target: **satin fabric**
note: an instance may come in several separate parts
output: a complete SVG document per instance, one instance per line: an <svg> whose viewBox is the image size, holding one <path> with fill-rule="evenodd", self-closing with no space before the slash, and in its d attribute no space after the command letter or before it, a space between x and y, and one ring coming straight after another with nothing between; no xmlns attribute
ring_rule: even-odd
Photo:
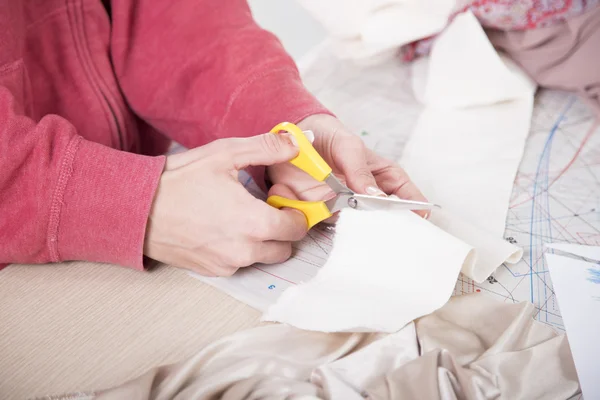
<svg viewBox="0 0 600 400"><path fill-rule="evenodd" d="M464 399L472 400L495 399L566 399L580 391L566 336L555 334L552 328L534 320L535 309L531 303L504 304L479 294L453 297L443 308L410 324L395 334L365 333L327 333L303 331L284 325L270 325L240 332L213 343L188 360L172 365L155 368L137 378L117 387L98 392L94 398L100 400L222 399L226 400L315 399L425 399L429 400Z"/></svg>

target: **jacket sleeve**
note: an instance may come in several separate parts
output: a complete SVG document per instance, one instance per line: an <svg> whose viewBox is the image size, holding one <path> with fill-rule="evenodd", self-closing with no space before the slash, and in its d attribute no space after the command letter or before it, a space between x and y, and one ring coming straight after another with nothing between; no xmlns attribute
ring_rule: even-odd
<svg viewBox="0 0 600 400"><path fill-rule="evenodd" d="M132 108L140 117L171 138L189 148L199 146L219 138L232 137L246 137L266 132L281 121L297 122L310 115L318 113L329 113L303 86L296 66L275 36L257 26L245 0L114 0L112 4L112 23L111 52L117 77L126 98ZM290 23L290 29L303 29Z"/></svg>
<svg viewBox="0 0 600 400"><path fill-rule="evenodd" d="M164 157L147 157L119 151L83 139L68 121L56 115L47 115L37 122L25 116L23 101L22 63L18 61L2 68L0 89L0 264L17 263L42 263L66 260L82 260L112 263L142 269L143 245L146 223L155 191L164 163Z"/></svg>

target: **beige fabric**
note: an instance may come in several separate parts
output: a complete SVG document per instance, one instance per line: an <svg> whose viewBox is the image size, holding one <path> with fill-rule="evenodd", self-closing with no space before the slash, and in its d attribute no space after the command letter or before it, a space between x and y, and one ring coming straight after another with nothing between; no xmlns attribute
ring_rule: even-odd
<svg viewBox="0 0 600 400"><path fill-rule="evenodd" d="M369 333L340 333L332 334L304 331L282 325L267 326L241 332L211 344L190 359L171 366L155 368L138 378L118 387L98 393L97 400L223 399L227 400L290 399L407 399L566 399L575 394L579 387L565 335L557 336L551 328L533 320L534 308L530 303L510 304L500 303L477 293L454 298L443 308L410 324L398 333L388 335Z"/></svg>
<svg viewBox="0 0 600 400"><path fill-rule="evenodd" d="M600 5L594 9L576 17L542 28L523 31L504 31L488 30L488 37L495 47L505 52L514 60L539 84L544 87L574 91L581 95L593 108L600 118Z"/></svg>
<svg viewBox="0 0 600 400"><path fill-rule="evenodd" d="M260 313L174 268L162 267L149 273L143 273L115 266L86 263L65 263L50 265L26 266L10 266L0 272L0 400L23 399L54 393L64 393L79 388L100 388L114 386L133 378L158 365L179 361L190 357L209 343L233 332L258 325Z"/></svg>

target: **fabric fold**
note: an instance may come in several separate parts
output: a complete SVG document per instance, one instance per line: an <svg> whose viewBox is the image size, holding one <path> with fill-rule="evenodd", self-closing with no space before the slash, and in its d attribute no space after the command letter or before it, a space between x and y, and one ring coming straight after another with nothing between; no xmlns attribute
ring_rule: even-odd
<svg viewBox="0 0 600 400"><path fill-rule="evenodd" d="M401 331L390 335L367 333L340 333L330 334L304 331L282 325L266 326L238 333L207 346L192 358L173 365L154 368L143 375L117 387L97 392L95 400L126 400L207 399L248 400L285 398L294 399L395 400L409 398L428 400L554 399L571 397L580 390L565 335L556 335L552 328L534 320L535 308L529 303L509 304L498 302L478 293L454 298L441 309L408 325Z"/></svg>

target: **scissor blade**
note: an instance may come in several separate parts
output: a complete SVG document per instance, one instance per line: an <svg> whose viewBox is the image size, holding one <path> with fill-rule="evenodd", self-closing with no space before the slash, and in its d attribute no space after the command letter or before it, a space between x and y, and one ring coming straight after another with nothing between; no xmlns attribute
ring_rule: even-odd
<svg viewBox="0 0 600 400"><path fill-rule="evenodd" d="M332 173L331 173L326 177L325 182L333 191L333 192L337 194L346 193L352 194L353 192L346 186Z"/></svg>
<svg viewBox="0 0 600 400"><path fill-rule="evenodd" d="M363 210L427 210L435 208L441 208L440 206L432 203L417 201L405 200L395 197L383 197L355 194L352 196L356 199L357 203L356 209Z"/></svg>

